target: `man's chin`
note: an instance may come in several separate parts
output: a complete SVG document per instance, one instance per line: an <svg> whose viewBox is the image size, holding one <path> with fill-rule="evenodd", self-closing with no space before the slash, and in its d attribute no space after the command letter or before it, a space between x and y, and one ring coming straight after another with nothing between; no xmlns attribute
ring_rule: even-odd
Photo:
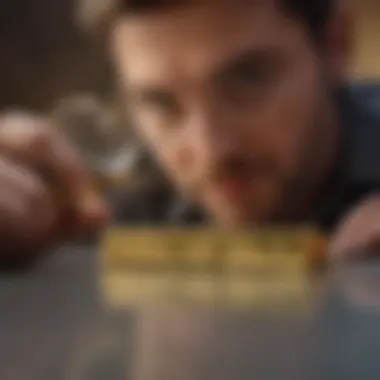
<svg viewBox="0 0 380 380"><path fill-rule="evenodd" d="M223 196L219 193L211 193L205 198L203 204L208 205L207 208L220 225L236 228L268 223L274 219L277 212L279 202L281 198L278 190L281 186L271 183L264 183L260 182L248 192L244 192L238 197L231 197Z"/></svg>
<svg viewBox="0 0 380 380"><path fill-rule="evenodd" d="M253 217L250 213L247 213L247 210L235 209L226 209L226 207L223 211L215 212L213 213L216 223L220 226L224 228L234 229L239 228L245 228L254 225L257 221L257 219Z"/></svg>
<svg viewBox="0 0 380 380"><path fill-rule="evenodd" d="M245 228L260 225L267 224L273 221L273 215L274 215L272 207L248 207L243 205L227 206L226 205L223 207L213 208L210 213L212 214L216 223L222 227L229 228Z"/></svg>

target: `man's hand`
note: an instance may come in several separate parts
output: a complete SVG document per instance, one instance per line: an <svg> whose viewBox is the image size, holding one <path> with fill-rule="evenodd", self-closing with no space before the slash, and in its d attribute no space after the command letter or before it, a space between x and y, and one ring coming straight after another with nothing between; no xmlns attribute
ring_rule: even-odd
<svg viewBox="0 0 380 380"><path fill-rule="evenodd" d="M359 203L348 215L343 221L337 230L332 239L330 247L330 254L333 261L338 261L355 259L359 259L365 256L380 255L380 194L369 197Z"/></svg>
<svg viewBox="0 0 380 380"><path fill-rule="evenodd" d="M13 262L30 261L52 244L79 233L90 232L100 227L105 220L108 212L104 204L91 191L93 187L90 176L72 149L50 124L48 120L18 113L0 116L0 265L9 261Z"/></svg>

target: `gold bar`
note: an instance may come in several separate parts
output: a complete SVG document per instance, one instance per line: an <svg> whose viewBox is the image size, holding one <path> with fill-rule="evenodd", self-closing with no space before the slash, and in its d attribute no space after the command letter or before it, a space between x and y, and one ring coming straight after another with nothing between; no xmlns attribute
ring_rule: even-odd
<svg viewBox="0 0 380 380"><path fill-rule="evenodd" d="M116 228L108 231L104 237L101 249L103 266L109 269L122 270L171 270L181 268L188 271L216 271L246 273L266 272L271 273L286 273L303 272L315 267L319 267L326 261L325 242L324 237L311 230L280 230L252 232L232 232L228 233L212 229L132 229Z"/></svg>
<svg viewBox="0 0 380 380"><path fill-rule="evenodd" d="M108 231L103 241L101 254L102 262L101 286L104 302L114 308L129 306L139 307L157 304L180 303L187 305L226 305L230 307L292 307L310 308L310 291L315 272L325 261L325 238L312 230L270 230L249 232L227 233L213 229L127 229L119 228Z"/></svg>

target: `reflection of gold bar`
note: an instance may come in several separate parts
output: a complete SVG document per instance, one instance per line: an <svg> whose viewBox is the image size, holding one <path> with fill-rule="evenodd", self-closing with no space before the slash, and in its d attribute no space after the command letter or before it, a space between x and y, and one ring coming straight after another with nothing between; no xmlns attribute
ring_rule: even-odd
<svg viewBox="0 0 380 380"><path fill-rule="evenodd" d="M305 278L297 277L285 279L275 278L259 279L255 280L251 278L240 278L236 276L228 279L227 292L226 297L230 305L243 306L271 306L275 307L284 306L302 306L308 303L311 297L308 292L307 282Z"/></svg>
<svg viewBox="0 0 380 380"><path fill-rule="evenodd" d="M299 308L309 308L309 303L312 298L310 288L304 278L296 277L289 279L277 279L273 278L263 279L241 278L237 276L228 278L216 276L191 276L180 278L173 273L149 274L133 274L113 273L102 277L102 290L105 303L113 308L157 306L180 304L195 306L222 306L244 308L260 307L271 308L289 308L293 310Z"/></svg>
<svg viewBox="0 0 380 380"><path fill-rule="evenodd" d="M217 284L217 280L210 276L191 278L184 278L180 279L173 273L162 273L145 275L138 273L131 273L127 275L115 273L103 277L103 296L108 304L114 307L131 306L138 306L160 304L165 304L169 302L195 302L198 304L210 304L214 302Z"/></svg>

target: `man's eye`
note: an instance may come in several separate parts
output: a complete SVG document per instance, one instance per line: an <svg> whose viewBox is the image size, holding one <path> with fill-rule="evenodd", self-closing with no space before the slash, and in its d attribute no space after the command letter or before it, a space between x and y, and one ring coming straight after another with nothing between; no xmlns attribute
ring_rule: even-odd
<svg viewBox="0 0 380 380"><path fill-rule="evenodd" d="M247 86L259 86L267 83L273 78L272 72L269 67L259 67L256 65L247 64L243 64L238 67L237 66L232 74L234 81L240 84Z"/></svg>
<svg viewBox="0 0 380 380"><path fill-rule="evenodd" d="M168 115L174 115L180 112L180 105L176 99L173 95L159 92L155 92L144 95L141 100L143 106L152 111L162 113Z"/></svg>

